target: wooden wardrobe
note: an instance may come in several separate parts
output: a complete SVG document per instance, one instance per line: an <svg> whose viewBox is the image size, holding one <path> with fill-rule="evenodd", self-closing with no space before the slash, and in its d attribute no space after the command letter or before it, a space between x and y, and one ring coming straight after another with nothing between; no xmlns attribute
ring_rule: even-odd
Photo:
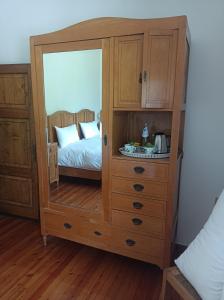
<svg viewBox="0 0 224 300"><path fill-rule="evenodd" d="M143 20L116 18L102 18L86 21L56 32L37 36L31 37L31 51L33 96L35 116L38 163L41 222L41 228L45 243L47 235L53 235L151 263L163 268L169 265L172 253L172 246L175 239L178 211L178 196L181 161L183 154L183 139L187 73L189 50L189 35L186 15L168 18ZM102 111L103 133L102 145L103 151L101 208L98 212L52 203L49 198L46 129L46 116L44 103L43 72L43 57L44 53L91 49L102 48L103 79L102 86ZM163 159L143 159L126 157L119 153L119 148L129 141L140 141L142 128L147 121L152 134L156 131L163 131L170 136L170 157Z"/></svg>

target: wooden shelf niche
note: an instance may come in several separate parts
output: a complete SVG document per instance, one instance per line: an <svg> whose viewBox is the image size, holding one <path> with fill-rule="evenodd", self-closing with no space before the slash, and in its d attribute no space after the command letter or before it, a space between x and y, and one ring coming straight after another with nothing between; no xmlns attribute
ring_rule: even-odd
<svg viewBox="0 0 224 300"><path fill-rule="evenodd" d="M130 111L114 111L113 116L113 131L112 140L113 138L112 145L113 145L112 150L112 155L119 155L119 148L123 146L123 145L132 141L142 143L142 136L141 138L143 128L146 122L148 125L150 136L149 142L152 142L152 137L156 132L160 131L166 134L170 135L172 126L172 112L166 112L134 111L136 112Z"/></svg>

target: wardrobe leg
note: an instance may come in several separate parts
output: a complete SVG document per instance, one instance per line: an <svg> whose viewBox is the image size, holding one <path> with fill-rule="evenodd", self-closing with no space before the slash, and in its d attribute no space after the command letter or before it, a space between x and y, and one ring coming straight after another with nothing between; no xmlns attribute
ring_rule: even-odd
<svg viewBox="0 0 224 300"><path fill-rule="evenodd" d="M47 245L47 235L43 235L43 242L45 248Z"/></svg>

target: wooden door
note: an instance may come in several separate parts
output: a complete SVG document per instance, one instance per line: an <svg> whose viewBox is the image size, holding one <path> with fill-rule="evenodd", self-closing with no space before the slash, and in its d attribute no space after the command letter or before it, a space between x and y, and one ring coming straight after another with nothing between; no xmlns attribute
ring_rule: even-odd
<svg viewBox="0 0 224 300"><path fill-rule="evenodd" d="M142 107L145 108L158 108L171 109L173 104L174 91L175 69L176 63L177 41L177 32L174 30L156 30L148 32L144 36L144 52L143 63L144 69L143 74Z"/></svg>
<svg viewBox="0 0 224 300"><path fill-rule="evenodd" d="M36 218L38 217L38 202L37 179L37 173L35 151L35 139L33 119L30 68L30 64L22 64L18 65L0 65L0 154L0 212L4 212L21 216Z"/></svg>
<svg viewBox="0 0 224 300"><path fill-rule="evenodd" d="M114 107L121 108L140 108L141 106L142 75L143 46L143 35L133 35L131 36L124 36L115 38L114 66Z"/></svg>

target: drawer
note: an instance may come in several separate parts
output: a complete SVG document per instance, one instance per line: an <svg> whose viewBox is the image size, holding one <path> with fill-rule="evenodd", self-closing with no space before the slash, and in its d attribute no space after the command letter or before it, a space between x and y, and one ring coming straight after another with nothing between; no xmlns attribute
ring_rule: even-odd
<svg viewBox="0 0 224 300"><path fill-rule="evenodd" d="M135 233L123 230L120 230L113 228L112 233L112 242L111 240L112 245L115 249L119 249L123 250L124 255L128 253L131 257L131 254L138 253L143 254L145 257L146 262L148 260L148 256L151 256L161 258L163 257L164 245L164 241L159 239L149 237L140 235ZM141 255L141 259L143 258Z"/></svg>
<svg viewBox="0 0 224 300"><path fill-rule="evenodd" d="M156 182L139 179L140 180L134 179L130 179L119 177L112 177L112 192L124 193L138 195L146 196L150 196L162 199L166 198L167 194L167 183L160 182Z"/></svg>
<svg viewBox="0 0 224 300"><path fill-rule="evenodd" d="M138 232L142 234L147 234L160 238L164 238L165 234L165 222L164 220L152 217L125 212L113 210L112 213L112 224L115 225L119 226L122 228L126 228L127 230L134 231Z"/></svg>
<svg viewBox="0 0 224 300"><path fill-rule="evenodd" d="M47 233L52 234L59 235L66 238L70 238L75 235L79 235L81 227L81 221L79 217L73 219L61 214L46 212L48 213L44 213L44 219L45 229Z"/></svg>
<svg viewBox="0 0 224 300"><path fill-rule="evenodd" d="M95 224L84 222L81 227L80 234L83 238L88 239L86 240L94 241L99 244L101 243L104 244L108 244L108 242L111 236L111 227L107 224Z"/></svg>
<svg viewBox="0 0 224 300"><path fill-rule="evenodd" d="M46 234L55 235L64 238L66 238L89 245L98 247L100 245L107 245L111 235L111 229L110 225L102 223L98 224L89 222L85 218L77 216L71 217L70 218L64 215L50 212L45 212L44 215L45 226Z"/></svg>
<svg viewBox="0 0 224 300"><path fill-rule="evenodd" d="M143 198L140 196L130 196L123 194L116 193L112 193L112 197L111 202L112 209L127 211L145 215L163 218L166 216L166 202L164 201L158 201L157 199L150 197L152 198Z"/></svg>
<svg viewBox="0 0 224 300"><path fill-rule="evenodd" d="M168 165L164 164L146 162L132 161L117 159L113 159L112 162L112 175L117 176L124 177L149 179L154 180L165 181L165 183L168 179Z"/></svg>

